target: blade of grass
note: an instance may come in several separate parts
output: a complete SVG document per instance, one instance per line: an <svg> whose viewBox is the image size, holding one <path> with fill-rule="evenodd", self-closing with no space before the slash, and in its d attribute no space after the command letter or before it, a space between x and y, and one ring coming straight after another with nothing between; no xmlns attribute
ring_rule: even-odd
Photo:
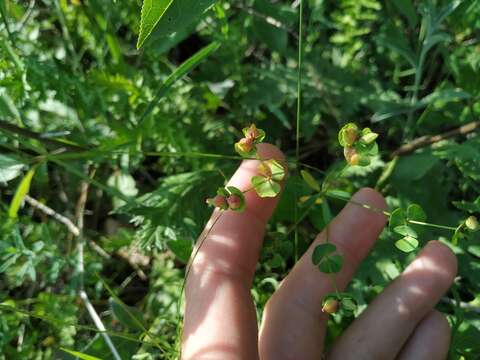
<svg viewBox="0 0 480 360"><path fill-rule="evenodd" d="M8 213L9 217L14 219L18 217L18 212L23 201L25 197L28 193L30 188L31 182L36 169L35 167L32 167L23 178L19 185L13 198L10 205Z"/></svg>
<svg viewBox="0 0 480 360"><path fill-rule="evenodd" d="M163 83L157 91L155 97L150 103L140 118L138 124L140 126L155 108L159 102L168 91L173 84L177 81L182 78L190 72L202 61L219 48L221 44L218 42L213 42L200 50L184 62L171 73L168 77Z"/></svg>
<svg viewBox="0 0 480 360"><path fill-rule="evenodd" d="M296 124L296 139L295 158L298 165L300 158L300 135L301 113L301 98L302 94L301 89L302 76L303 46L303 0L300 0L299 14L298 43L298 56L297 89L297 101ZM298 190L295 186L294 202L295 200L294 213L294 222L297 223L298 219ZM299 228L295 227L294 242L294 253L295 261L299 260L298 259L298 229ZM297 164L296 171L297 176L299 176L299 167Z"/></svg>

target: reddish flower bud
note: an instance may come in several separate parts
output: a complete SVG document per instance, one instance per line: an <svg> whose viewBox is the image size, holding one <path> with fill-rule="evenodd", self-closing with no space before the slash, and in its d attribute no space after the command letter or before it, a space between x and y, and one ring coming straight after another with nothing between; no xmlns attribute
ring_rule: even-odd
<svg viewBox="0 0 480 360"><path fill-rule="evenodd" d="M243 138L238 142L238 146L240 150L246 153L249 153L253 148L253 146L254 138L249 138L249 137L247 138Z"/></svg>
<svg viewBox="0 0 480 360"><path fill-rule="evenodd" d="M239 209L241 207L242 203L242 201L240 197L236 195L231 195L227 198L227 202L230 209L235 210Z"/></svg>
<svg viewBox="0 0 480 360"><path fill-rule="evenodd" d="M258 171L259 175L268 179L270 179L272 176L272 170L268 163L266 162L261 162L258 167Z"/></svg>
<svg viewBox="0 0 480 360"><path fill-rule="evenodd" d="M351 146L354 144L358 137L358 129L355 127L348 127L350 128L346 128L344 132L344 139L346 146Z"/></svg>
<svg viewBox="0 0 480 360"><path fill-rule="evenodd" d="M339 303L337 300L333 299L329 298L331 299L327 299L324 303L321 311L325 313L332 314L337 312L339 307Z"/></svg>
<svg viewBox="0 0 480 360"><path fill-rule="evenodd" d="M345 147L344 150L344 155L346 160L348 164L353 166L358 164L360 160L360 157L355 148L351 147Z"/></svg>
<svg viewBox="0 0 480 360"><path fill-rule="evenodd" d="M210 198L206 200L207 204L208 204L221 209L227 209L228 207L227 200L225 197L218 195L213 198Z"/></svg>
<svg viewBox="0 0 480 360"><path fill-rule="evenodd" d="M256 139L260 134L260 133L256 127L256 125L254 124L252 124L247 131L246 134L245 133L247 139L251 139L252 141Z"/></svg>

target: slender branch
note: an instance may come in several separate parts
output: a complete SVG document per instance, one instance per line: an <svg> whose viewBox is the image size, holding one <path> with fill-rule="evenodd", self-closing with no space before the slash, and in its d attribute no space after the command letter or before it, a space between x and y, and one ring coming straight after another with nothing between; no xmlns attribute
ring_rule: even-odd
<svg viewBox="0 0 480 360"><path fill-rule="evenodd" d="M80 239L78 249L78 269L80 276L81 289L79 293L80 297L84 303L89 314L98 330L100 331L102 336L110 349L115 359L116 360L121 360L121 359L102 322L99 316L95 310L83 288L84 284L84 261L83 257L84 251L84 240L82 232L83 225L83 221L79 221L79 226L76 226L71 220L33 198L28 195L25 196L25 201L35 208L54 218L56 220L65 225L74 236ZM82 187L82 191L79 202L77 206L77 212L83 216L83 211L86 198L86 192L88 188L83 182ZM109 255L97 245L92 242L90 243L93 244L109 257Z"/></svg>
<svg viewBox="0 0 480 360"><path fill-rule="evenodd" d="M84 212L90 183L85 180L81 182L80 189L80 195L77 202L75 214L77 219L77 226L79 230L77 249L78 249L78 271L80 279L80 289L79 293L80 297L84 303L89 314L96 327L100 330L103 337L115 360L122 360L116 348L108 334L106 333L106 329L101 319L93 306L89 300L88 296L84 289L84 255L85 239L83 235L84 217ZM89 173L89 178L93 178L96 169L94 169Z"/></svg>
<svg viewBox="0 0 480 360"><path fill-rule="evenodd" d="M393 152L390 157L394 158L397 156L405 155L411 153L416 150L420 148L428 146L440 141L459 135L465 135L480 129L480 121L474 121L444 133L443 134L423 136L415 139L408 143L403 145Z"/></svg>
<svg viewBox="0 0 480 360"><path fill-rule="evenodd" d="M462 309L480 314L480 307L478 306L472 305L468 303L464 302L460 302L458 305L456 301L447 297L444 297L440 300L444 303L456 306L459 305Z"/></svg>
<svg viewBox="0 0 480 360"><path fill-rule="evenodd" d="M109 335L107 334L106 329L103 323L95 309L89 300L88 296L83 289L80 292L80 297L84 303L89 314L98 330L101 331L101 334L107 344L115 359L116 360L122 360L112 341Z"/></svg>
<svg viewBox="0 0 480 360"><path fill-rule="evenodd" d="M59 222L66 226L69 231L75 236L80 236L80 231L76 225L68 218L58 213L54 210L46 205L43 204L37 200L28 195L25 196L25 201L35 208L52 217Z"/></svg>

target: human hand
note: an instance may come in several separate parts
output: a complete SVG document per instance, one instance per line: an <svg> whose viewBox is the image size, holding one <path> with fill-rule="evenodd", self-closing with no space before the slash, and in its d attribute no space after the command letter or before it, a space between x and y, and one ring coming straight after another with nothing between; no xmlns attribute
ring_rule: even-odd
<svg viewBox="0 0 480 360"><path fill-rule="evenodd" d="M320 234L267 303L259 332L250 290L267 222L276 206L277 198L259 198L253 190L245 194L247 202L246 210L241 213L226 211L218 220L201 247L192 265L186 288L186 303L182 350L182 359L259 359L321 359L328 316L321 311L323 298L333 290L330 278L311 263L311 254L315 246L325 241L325 231ZM433 240L427 244L417 257L396 280L385 289L337 340L326 357L330 359L401 359L432 360L445 358L449 347L450 329L446 318L433 308L450 286L456 274L457 265L455 255L444 245ZM342 270L336 276L337 287L341 290L348 284L360 262L364 259L380 234L387 220L384 215L349 203L329 225L329 241L336 245L345 260ZM250 180L257 170L258 161L245 160L232 178L229 184L244 190L250 188ZM354 195L353 200L379 208L385 208L386 204L381 195L370 189L362 189ZM281 152L271 144L258 145L258 153L263 158L283 159ZM206 227L205 235L219 214L217 209Z"/></svg>

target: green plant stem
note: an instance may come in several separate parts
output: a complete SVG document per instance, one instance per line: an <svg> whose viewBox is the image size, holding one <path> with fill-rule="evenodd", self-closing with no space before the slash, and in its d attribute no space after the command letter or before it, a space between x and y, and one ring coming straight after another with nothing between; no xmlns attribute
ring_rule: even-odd
<svg viewBox="0 0 480 360"><path fill-rule="evenodd" d="M16 45L14 37L10 29L5 12L4 4L3 0L2 3L0 5L0 13L8 35L8 37L14 47L16 47Z"/></svg>
<svg viewBox="0 0 480 360"><path fill-rule="evenodd" d="M345 201L362 207L382 214L387 217L391 217L391 213L387 211L377 208L373 206L342 197L329 193L325 193L326 196L336 199ZM448 226L437 224L431 223L412 220L407 220L408 223L414 224L440 229L454 231L458 228L455 227Z"/></svg>
<svg viewBox="0 0 480 360"><path fill-rule="evenodd" d="M302 91L301 87L302 77L303 48L303 0L300 0L299 12L298 43L298 48L297 91L297 101L296 124L296 138L295 157L297 164L300 159L300 136L301 114L301 105ZM298 189L295 187L294 199L295 203L294 210L294 218L296 224L298 220ZM295 227L294 246L294 253L295 263L298 259L298 229L299 228ZM297 177L299 175L299 168L297 165L296 170Z"/></svg>

